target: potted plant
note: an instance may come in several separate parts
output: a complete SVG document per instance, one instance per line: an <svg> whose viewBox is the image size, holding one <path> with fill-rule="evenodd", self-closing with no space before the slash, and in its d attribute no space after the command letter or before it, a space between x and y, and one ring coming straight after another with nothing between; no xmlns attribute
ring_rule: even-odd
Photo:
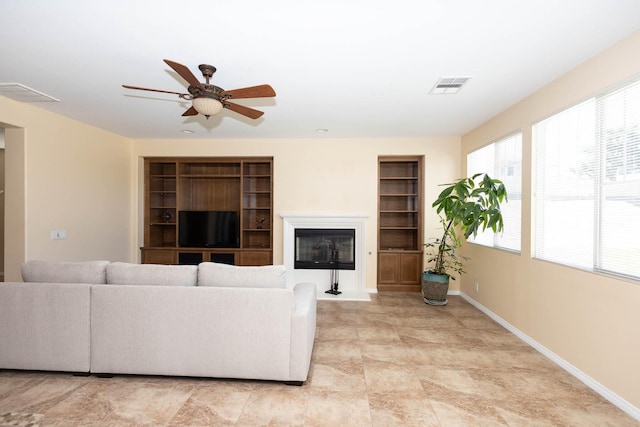
<svg viewBox="0 0 640 427"><path fill-rule="evenodd" d="M476 236L478 231L489 228L495 232L503 231L503 219L500 207L500 203L507 200L507 191L501 180L491 178L485 173L479 173L447 185L432 205L438 213L443 229L442 237L434 239L424 245L427 263L430 267L423 272L422 283L422 294L426 303L432 305L445 305L450 279L455 280L454 274L463 274L463 261L469 260L458 252L462 242L458 233L462 233L465 239L472 235Z"/></svg>

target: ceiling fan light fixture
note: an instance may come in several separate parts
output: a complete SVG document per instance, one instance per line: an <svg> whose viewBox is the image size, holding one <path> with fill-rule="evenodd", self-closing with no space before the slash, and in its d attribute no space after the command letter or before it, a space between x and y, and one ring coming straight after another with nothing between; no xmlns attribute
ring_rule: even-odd
<svg viewBox="0 0 640 427"><path fill-rule="evenodd" d="M223 108L223 104L219 100L212 97L202 96L193 99L192 104L193 108L199 113L207 117L218 114Z"/></svg>

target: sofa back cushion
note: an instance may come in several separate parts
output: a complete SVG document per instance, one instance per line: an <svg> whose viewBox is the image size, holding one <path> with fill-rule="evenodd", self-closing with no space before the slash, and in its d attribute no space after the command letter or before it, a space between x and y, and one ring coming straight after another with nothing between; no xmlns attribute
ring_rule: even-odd
<svg viewBox="0 0 640 427"><path fill-rule="evenodd" d="M136 285L158 285L181 286L195 286L197 283L197 266L193 265L170 265L148 264L138 264L118 262L113 262L107 268L107 284Z"/></svg>
<svg viewBox="0 0 640 427"><path fill-rule="evenodd" d="M34 260L23 263L21 271L23 282L56 283L71 283L102 284L106 284L106 269L110 262L102 260L94 261L68 262L60 262Z"/></svg>
<svg viewBox="0 0 640 427"><path fill-rule="evenodd" d="M286 288L286 269L284 265L254 266L236 266L219 263L209 262L205 262L198 265L198 286L236 287L265 288Z"/></svg>

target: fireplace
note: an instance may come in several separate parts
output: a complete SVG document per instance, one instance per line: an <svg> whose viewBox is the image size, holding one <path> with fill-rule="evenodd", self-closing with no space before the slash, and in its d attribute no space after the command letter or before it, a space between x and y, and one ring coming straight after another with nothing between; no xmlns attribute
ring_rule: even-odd
<svg viewBox="0 0 640 427"><path fill-rule="evenodd" d="M316 284L318 299L333 299L359 301L370 301L366 286L366 258L365 223L367 216L360 214L290 213L282 213L283 223L283 263L287 269L287 285L292 286L301 282L312 282ZM309 237L310 243L303 243L304 251L311 250L318 243L313 241L319 233L329 240L333 240L333 245L338 248L337 258L342 265L338 270L329 263L327 267L321 269L316 266L309 268L302 268L296 265L296 259L301 260L305 258L312 263L331 260L330 251L316 255L316 259L311 256L301 256L301 248L297 238L301 232L305 234L307 230L317 230L311 232ZM327 290L335 289L335 284L339 281L339 294L328 293ZM354 244L346 243L348 237L341 233L349 233L348 238ZM332 244L326 241L326 246L330 248ZM344 269L346 265L354 266L349 269Z"/></svg>
<svg viewBox="0 0 640 427"><path fill-rule="evenodd" d="M314 228L295 228L294 269L303 269L355 270L355 229L336 229Z"/></svg>

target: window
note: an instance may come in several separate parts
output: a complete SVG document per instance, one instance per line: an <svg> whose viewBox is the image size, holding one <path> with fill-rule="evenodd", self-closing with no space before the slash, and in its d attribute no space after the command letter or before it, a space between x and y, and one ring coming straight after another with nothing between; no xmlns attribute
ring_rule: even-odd
<svg viewBox="0 0 640 427"><path fill-rule="evenodd" d="M534 125L534 217L534 257L582 268L640 279L640 135L640 80L622 88L588 100Z"/></svg>
<svg viewBox="0 0 640 427"><path fill-rule="evenodd" d="M512 250L520 252L521 247L521 176L522 154L522 133L518 132L505 137L489 145L468 154L467 159L467 175L471 176L477 173L487 173L493 178L502 180L507 190L508 202L501 205L504 222L504 229L502 233L494 233L490 230L479 232L475 239L472 235L468 241L478 244Z"/></svg>

